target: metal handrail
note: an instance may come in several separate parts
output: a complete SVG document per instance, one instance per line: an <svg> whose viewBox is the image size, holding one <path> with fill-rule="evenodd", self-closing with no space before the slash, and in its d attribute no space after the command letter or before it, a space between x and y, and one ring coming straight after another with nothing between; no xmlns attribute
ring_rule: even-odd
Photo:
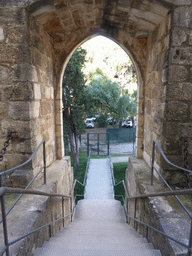
<svg viewBox="0 0 192 256"><path fill-rule="evenodd" d="M136 207L137 199L140 199L152 197L171 196L175 196L177 199L177 195L192 195L192 189L178 190L172 191L174 190L164 192L150 193L143 195L133 196L129 196L129 194L124 182L124 180L121 181L116 184L115 185L115 180L114 176L113 167L111 159L111 155L109 154L110 165L112 177L113 185L116 186L120 185L122 183L124 188L127 201L127 206L126 208L124 196L122 196L124 204L124 208L127 221L128 223L128 218L133 219L134 221L134 228L135 226L135 222L137 222L147 227L147 229L146 233L148 234L148 228L149 228L172 240L173 241L188 249L188 254L186 255L190 256L192 251L192 221L191 222L191 228L190 233L189 244L187 245L179 241L163 232L154 228L154 227L136 219ZM134 218L128 214L128 201L131 200L135 200ZM184 207L183 208L187 213L191 219L192 220L192 216L185 206L181 203Z"/></svg>
<svg viewBox="0 0 192 256"><path fill-rule="evenodd" d="M0 250L0 255L3 255L6 251L6 255L9 256L9 247L17 242L30 235L48 226L49 226L49 233L51 237L51 225L55 223L56 222L63 220L63 228L64 226L64 219L70 216L72 221L73 216L75 207L72 206L75 205L73 201L74 194L74 190L77 183L82 184L80 185L85 186L86 182L88 169L89 168L90 158L90 154L87 163L85 175L83 183L77 180L74 181L72 188L69 195L60 194L54 193L50 193L42 191L36 190L31 190L27 189L31 184L35 178L39 175L43 168L45 172L44 177L44 184L46 184L46 172L45 151L45 141L42 141L39 145L38 147L29 159L24 163L16 167L10 169L1 173L0 174L1 175L8 172L15 170L23 166L29 162L35 155L42 144L44 145L43 156L44 161L44 165L37 174L34 178L28 185L25 189L17 188L4 187L0 187L0 198L1 202L2 220L0 220L3 224L4 240L5 245L1 251ZM52 197L61 197L62 199L62 217L56 220L42 226L10 242L9 243L8 238L7 220L6 218L9 212L11 211L23 194L28 194L45 196ZM10 209L6 213L5 207L5 203L4 194L14 194L14 193L18 194L19 193L21 194ZM64 199L70 199L70 205L71 205L70 209L71 209L69 214L65 216L64 215Z"/></svg>
<svg viewBox="0 0 192 256"><path fill-rule="evenodd" d="M122 182L125 191L126 197L129 197L129 193L125 185L125 184L124 180L122 180L116 184L115 181L113 169L113 166L111 158L111 153L109 150L109 156L110 166L112 178L113 185L114 187L120 185Z"/></svg>
<svg viewBox="0 0 192 256"><path fill-rule="evenodd" d="M170 191L174 191L172 189L163 177L157 170L154 165L155 159L155 147L157 146L158 149L163 158L167 163L176 168L187 172L192 173L192 171L189 170L176 165L170 162L165 155L159 145L156 141L153 141L152 158L151 175L151 185L153 185L153 181L154 171L152 170L155 170L158 175L164 183L167 186ZM177 196L178 195L174 195L176 199L179 203L183 209L191 219L192 222L192 215L181 201Z"/></svg>
<svg viewBox="0 0 192 256"><path fill-rule="evenodd" d="M69 215L64 216L64 211L62 210L62 214L63 216L60 218L56 220L46 224L32 231L27 233L20 237L10 242L8 242L8 238L7 223L5 209L5 204L4 195L6 194L19 193L26 194L37 195L53 197L61 197L62 199L62 208L63 209L64 204L63 201L65 199L71 199L71 195L67 195L54 193L50 193L42 191L36 190L29 190L17 188L2 187L1 186L0 191L1 206L3 223L4 239L5 245L1 251L0 250L0 255L3 255L5 251L6 253L6 255L9 256L9 247L17 242L34 233L48 226L49 226L49 232L51 237L51 230L50 226L55 223L59 221L63 220L63 228L64 226L64 219L70 216L72 216L72 212L71 211Z"/></svg>
<svg viewBox="0 0 192 256"><path fill-rule="evenodd" d="M87 178L88 168L89 170L90 158L90 152L89 154L88 160L87 162L85 174L83 183L82 184L79 180L75 179L73 185L71 189L70 194L71 195L73 199L73 203L74 207L72 205L72 219L73 217L74 212L76 205L75 206L76 197L77 195L76 194L74 198L74 193L75 187L77 183L84 187L85 187ZM79 195L77 196L82 196L83 195Z"/></svg>
<svg viewBox="0 0 192 256"><path fill-rule="evenodd" d="M13 168L9 169L5 171L0 172L0 189L2 185L2 175L13 171L18 169L24 166L30 162L34 157L37 153L40 147L43 145L43 165L38 172L29 183L25 188L26 189L28 189L30 186L38 176L41 172L43 169L44 171L44 184L46 184L46 156L45 145L45 141L43 140L38 146L34 152L28 160L21 164ZM6 217L8 215L20 199L23 195L24 194L20 194L16 199L12 205L9 208L6 213ZM0 223L2 223L2 221L4 220L0 219Z"/></svg>
<svg viewBox="0 0 192 256"><path fill-rule="evenodd" d="M1 176L6 173L13 171L22 167L31 161L38 151L42 144L45 145L45 141L43 140L38 146L34 152L28 160L27 160L23 163L13 168L9 169L5 171L0 172L0 176ZM46 169L46 166L45 167Z"/></svg>

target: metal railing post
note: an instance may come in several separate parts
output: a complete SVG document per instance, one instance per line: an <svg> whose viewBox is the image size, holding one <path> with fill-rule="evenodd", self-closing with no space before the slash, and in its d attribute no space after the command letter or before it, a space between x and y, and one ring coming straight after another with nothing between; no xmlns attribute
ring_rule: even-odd
<svg viewBox="0 0 192 256"><path fill-rule="evenodd" d="M89 156L89 133L87 133L87 156Z"/></svg>
<svg viewBox="0 0 192 256"><path fill-rule="evenodd" d="M46 153L45 144L45 140L43 143L43 156L44 170L44 184L46 184Z"/></svg>
<svg viewBox="0 0 192 256"><path fill-rule="evenodd" d="M189 243L189 247L187 256L191 256L191 252L192 242L192 219L191 221L191 225L190 232Z"/></svg>
<svg viewBox="0 0 192 256"><path fill-rule="evenodd" d="M148 226L146 226L146 238L148 241Z"/></svg>
<svg viewBox="0 0 192 256"><path fill-rule="evenodd" d="M71 198L70 197L70 201L71 215L71 223L73 220L73 194Z"/></svg>
<svg viewBox="0 0 192 256"><path fill-rule="evenodd" d="M153 185L153 180L154 166L155 152L155 142L153 141L152 155L152 160L151 173L151 185Z"/></svg>
<svg viewBox="0 0 192 256"><path fill-rule="evenodd" d="M49 235L50 239L52 236L51 229L51 225L49 225Z"/></svg>
<svg viewBox="0 0 192 256"><path fill-rule="evenodd" d="M97 154L99 157L99 132L97 135Z"/></svg>
<svg viewBox="0 0 192 256"><path fill-rule="evenodd" d="M128 211L128 202L129 200L127 198L127 203L126 216L126 221L129 225Z"/></svg>
<svg viewBox="0 0 192 256"><path fill-rule="evenodd" d="M9 256L9 248L8 237L7 224L6 217L5 204L4 195L2 195L1 198L1 205L2 215L3 225L4 239L4 243L6 247L6 256Z"/></svg>
<svg viewBox="0 0 192 256"><path fill-rule="evenodd" d="M110 141L108 137L107 144L107 155L109 156L110 143Z"/></svg>
<svg viewBox="0 0 192 256"><path fill-rule="evenodd" d="M136 218L136 209L137 203L137 199L135 199L134 212L134 218L135 220ZM134 229L135 227L136 221L134 220Z"/></svg>
<svg viewBox="0 0 192 256"><path fill-rule="evenodd" d="M63 224L63 228L65 226L64 219L65 212L64 207L64 197L62 197L62 210Z"/></svg>
<svg viewBox="0 0 192 256"><path fill-rule="evenodd" d="M0 175L0 187L2 187L2 175Z"/></svg>

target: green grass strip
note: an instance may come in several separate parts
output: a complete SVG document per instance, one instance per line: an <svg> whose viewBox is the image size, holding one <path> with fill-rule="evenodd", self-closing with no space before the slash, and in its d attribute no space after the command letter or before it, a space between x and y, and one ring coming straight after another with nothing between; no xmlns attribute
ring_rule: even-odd
<svg viewBox="0 0 192 256"><path fill-rule="evenodd" d="M74 175L74 180L76 179L83 183L86 169L87 162L88 160L87 153L81 150L79 152L79 168L75 169L73 169ZM83 195L84 193L84 187L77 183L75 188L74 195L78 195L76 194ZM73 164L73 158L71 152L66 152L66 155L69 156L70 156L71 162L71 166L75 166ZM83 199L81 198L76 198L79 199Z"/></svg>
<svg viewBox="0 0 192 256"><path fill-rule="evenodd" d="M117 163L113 163L113 169L115 181L115 184L119 183L120 181L125 180L126 169L128 168L128 162L119 162ZM115 187L115 195L123 195L121 196L125 197L125 193L124 188L122 182L120 185L116 186ZM121 199L118 197L115 198L119 200L123 203L122 199Z"/></svg>

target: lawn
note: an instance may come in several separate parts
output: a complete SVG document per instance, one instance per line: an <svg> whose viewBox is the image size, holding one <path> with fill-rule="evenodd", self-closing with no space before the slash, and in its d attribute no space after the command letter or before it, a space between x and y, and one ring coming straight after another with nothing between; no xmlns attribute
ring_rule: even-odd
<svg viewBox="0 0 192 256"><path fill-rule="evenodd" d="M117 163L113 163L113 169L115 181L116 184L123 180L125 180L125 176L126 170L128 167L128 162L119 162ZM115 187L115 196L123 196L124 198L125 194L124 188L122 182L121 184ZM118 197L115 198L119 200L121 199ZM121 201L122 203L122 200Z"/></svg>
<svg viewBox="0 0 192 256"><path fill-rule="evenodd" d="M83 183L86 169L87 162L88 160L87 153L81 150L80 149L79 158L79 168L75 169L74 170L74 179L76 179ZM114 171L115 182L116 184L122 180L125 180L125 173L128 166L128 163L126 162L120 162L118 163L113 163ZM122 195L124 198L125 193L122 183L116 187L115 188L115 195ZM81 185L77 184L75 190L75 195L83 195L84 193L84 189ZM73 159L71 153L72 152L67 152L67 155L71 157L71 164L73 167ZM101 157L97 158L99 157L94 157L98 159L103 157L99 156ZM79 199L82 199L82 197L79 197ZM116 198L119 199L119 197Z"/></svg>
<svg viewBox="0 0 192 256"><path fill-rule="evenodd" d="M79 167L80 168L74 169L74 180L76 179L82 183L83 183L86 169L87 162L88 160L87 153L81 150L80 149L79 156ZM75 190L74 194L77 195L77 194L79 195L83 195L84 193L84 187L79 184L77 184L75 188ZM71 152L66 152L66 155L70 156L71 160L71 164L73 167L73 160ZM79 198L82 199L82 197Z"/></svg>

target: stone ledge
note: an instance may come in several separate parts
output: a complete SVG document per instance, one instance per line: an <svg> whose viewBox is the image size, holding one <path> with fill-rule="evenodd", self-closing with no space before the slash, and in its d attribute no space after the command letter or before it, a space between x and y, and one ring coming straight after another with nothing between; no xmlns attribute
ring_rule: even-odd
<svg viewBox="0 0 192 256"><path fill-rule="evenodd" d="M62 213L61 210L61 202L62 202L60 198L51 198L42 196L30 195L24 195L11 212L7 218L8 228L9 242L45 224L60 218ZM43 176L39 178L33 186L33 189L40 190L48 192L59 193L69 195L69 192L72 186L73 178L73 172L70 163L70 157L65 157L61 160L56 160L51 166L47 168L47 184L43 186ZM44 241L49 239L49 231L48 227L47 227L31 235L10 247L10 255L19 256L28 256L33 255L33 253L37 247L41 247ZM63 228L63 222L61 221L51 226L52 237L56 232ZM70 200L66 198L64 205L65 216L70 212ZM0 230L0 248L3 248L4 244L3 239L2 224ZM65 226L70 223L70 217L65 220Z"/></svg>
<svg viewBox="0 0 192 256"><path fill-rule="evenodd" d="M188 216L182 210L178 202L176 205L176 199L172 197L167 198L163 197L157 197L141 200L143 201L138 200L137 207L137 217L142 221L164 232L178 240L179 240L187 245L189 240L190 222ZM161 192L166 191L165 187L160 183L161 182L154 177L154 184L152 187L150 184L150 170L148 166L143 160L133 158L135 157L130 157L129 159L128 168L126 172L126 185L129 189L130 196L155 192ZM168 239L163 237L159 234L154 231L149 230L148 235L148 240L153 243L154 247L161 250L162 255L172 256L176 255L181 256L187 255L187 250L183 247ZM137 224L136 225L137 230L144 236L146 235L146 227L141 226ZM129 204L129 212L133 217L134 205L134 201ZM133 227L133 221L130 221L130 223Z"/></svg>

